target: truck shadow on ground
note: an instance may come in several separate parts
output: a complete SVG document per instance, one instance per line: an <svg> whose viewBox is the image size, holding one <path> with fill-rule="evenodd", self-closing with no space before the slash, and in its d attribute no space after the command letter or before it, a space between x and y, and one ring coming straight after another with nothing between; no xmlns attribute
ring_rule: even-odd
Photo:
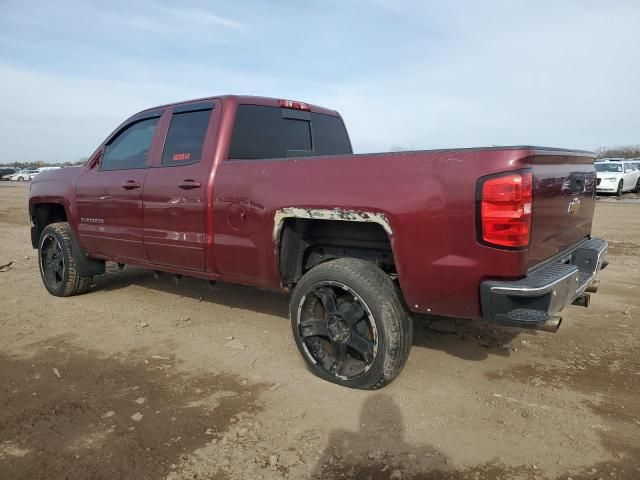
<svg viewBox="0 0 640 480"><path fill-rule="evenodd" d="M92 291L113 291L133 285L183 297L190 298L200 302L207 302L288 319L289 294L265 290L239 285L218 282L211 289L206 281L200 279L184 277L177 284L172 274L163 274L156 280L151 270L129 267L120 272L114 265L109 265L106 275L96 278ZM458 318L418 315L414 319L414 337L413 346L439 350L462 359L478 361L486 359L490 355L509 356L512 348L507 345L523 332L517 329L500 327L486 322ZM528 335L536 334L532 330Z"/></svg>
<svg viewBox="0 0 640 480"><path fill-rule="evenodd" d="M310 477L317 480L350 479L385 480L394 479L449 480L542 479L558 479L591 480L603 477L630 480L639 478L638 449L625 447L624 454L615 460L577 468L562 474L549 476L531 463L514 466L505 465L498 458L476 465L465 467L456 467L447 455L428 444L412 445L405 440L407 424L402 415L399 405L387 394L376 393L368 397L360 411L358 432L338 428L330 433L326 446ZM603 442L607 445L611 441L603 436Z"/></svg>
<svg viewBox="0 0 640 480"><path fill-rule="evenodd" d="M467 360L484 360L490 355L509 356L514 348L510 346L515 338L521 335L536 335L535 331L524 331L514 328L501 327L485 321L446 317L415 315L414 320L414 338L413 345L431 349L440 350L457 357Z"/></svg>
<svg viewBox="0 0 640 480"><path fill-rule="evenodd" d="M169 294L192 299L196 301L222 305L231 308L241 309L284 318L288 318L288 309L289 295L287 294L240 285L217 282L212 288L206 280L188 277L184 277L176 283L172 274L161 274L160 278L156 280L152 271L133 267L127 267L121 271L109 264L106 275L95 278L91 291L114 291L134 285Z"/></svg>
<svg viewBox="0 0 640 480"><path fill-rule="evenodd" d="M362 479L379 480L400 479L459 480L467 479L528 478L533 472L530 466L508 467L497 462L489 462L469 468L457 469L446 455L430 445L411 445L405 440L406 423L396 402L389 395L377 393L369 397L364 403L361 409L358 423L360 427L358 431L339 429L332 431L329 437L327 446L310 477L317 480L348 479Z"/></svg>

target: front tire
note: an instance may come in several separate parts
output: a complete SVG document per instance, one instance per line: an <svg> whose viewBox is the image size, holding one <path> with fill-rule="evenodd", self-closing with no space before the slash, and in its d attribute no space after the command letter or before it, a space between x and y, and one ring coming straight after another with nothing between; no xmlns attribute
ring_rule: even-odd
<svg viewBox="0 0 640 480"><path fill-rule="evenodd" d="M623 193L623 182L624 181L620 180L618 186L618 190L617 188L616 195L619 197L621 197Z"/></svg>
<svg viewBox="0 0 640 480"><path fill-rule="evenodd" d="M16 179L20 182L24 181L24 178L21 176Z"/></svg>
<svg viewBox="0 0 640 480"><path fill-rule="evenodd" d="M342 258L318 265L304 275L293 291L290 307L290 316L295 342L308 368L316 375L323 379L346 387L371 390L380 388L388 384L399 374L407 360L412 343L413 329L412 321L403 305L391 278L374 264L356 259Z"/></svg>
<svg viewBox="0 0 640 480"><path fill-rule="evenodd" d="M43 282L48 291L54 296L65 297L81 294L88 290L91 285L92 277L80 276L77 270L77 260L76 256L81 254L74 246L72 238L72 232L67 222L48 224L41 233L38 246L38 254L40 271Z"/></svg>

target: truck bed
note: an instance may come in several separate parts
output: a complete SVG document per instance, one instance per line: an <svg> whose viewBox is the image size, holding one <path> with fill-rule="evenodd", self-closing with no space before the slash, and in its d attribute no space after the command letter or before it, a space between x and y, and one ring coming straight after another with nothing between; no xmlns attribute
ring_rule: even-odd
<svg viewBox="0 0 640 480"><path fill-rule="evenodd" d="M413 311L465 317L481 317L478 284L486 278L518 278L524 276L527 270L589 235L594 202L592 155L588 152L526 146L482 148L420 151L261 160L227 161L220 163L214 188L214 203L219 204L232 199L246 212L247 227L241 233L229 225L224 216L218 216L215 223L214 250L236 255L217 255L216 265L221 272L230 271L238 261L242 264L243 277L235 280L272 287L279 283L278 270L274 270L277 246L277 212L293 207L319 211L356 212L380 215L387 221L400 284L409 308ZM476 218L476 180L498 172L532 169L534 174L533 229L529 249L509 250L489 247L478 242ZM567 214L568 206L576 194L583 204L577 217ZM581 190L571 183L579 180Z"/></svg>

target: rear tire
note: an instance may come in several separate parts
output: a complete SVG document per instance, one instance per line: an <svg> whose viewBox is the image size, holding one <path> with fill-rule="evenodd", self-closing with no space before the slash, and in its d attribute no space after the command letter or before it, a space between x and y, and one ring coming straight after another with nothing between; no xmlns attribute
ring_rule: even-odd
<svg viewBox="0 0 640 480"><path fill-rule="evenodd" d="M635 193L639 193L640 191L640 177L639 177L636 183L636 185L633 191Z"/></svg>
<svg viewBox="0 0 640 480"><path fill-rule="evenodd" d="M371 390L380 388L391 382L400 372L406 363L412 343L413 325L390 277L374 264L357 259L341 258L318 265L304 275L294 289L290 306L290 316L295 342L308 368L316 375L323 379L346 387Z"/></svg>
<svg viewBox="0 0 640 480"><path fill-rule="evenodd" d="M42 231L38 245L38 255L40 271L43 282L50 294L61 297L66 297L80 294L85 292L91 287L92 277L80 276L77 270L78 261L76 255L82 255L74 246L72 238L72 232L67 222L48 224Z"/></svg>
<svg viewBox="0 0 640 480"><path fill-rule="evenodd" d="M617 188L616 195L619 197L621 197L623 193L623 182L624 181L620 180L618 186L618 190Z"/></svg>

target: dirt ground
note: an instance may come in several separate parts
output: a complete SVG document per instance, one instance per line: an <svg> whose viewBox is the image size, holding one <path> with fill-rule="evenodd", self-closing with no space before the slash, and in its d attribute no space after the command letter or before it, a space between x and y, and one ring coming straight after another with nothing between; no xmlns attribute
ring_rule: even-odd
<svg viewBox="0 0 640 480"><path fill-rule="evenodd" d="M210 290L206 282L186 278L178 285L168 276L155 280L151 272L128 267L120 271L110 264L108 275L97 278L90 294L64 299L49 296L40 282L35 251L31 250L26 209L28 186L1 184L0 189L0 265L14 262L0 271L0 479L304 479L365 478L378 479L639 479L640 469L640 202L609 200L598 201L594 233L610 240L610 266L600 274L602 284L589 309L573 306L565 309L563 326L557 334L517 331L465 320L417 319L414 345L404 372L389 386L377 392L350 391L319 380L306 371L293 342L287 317L288 296L224 283Z"/></svg>

